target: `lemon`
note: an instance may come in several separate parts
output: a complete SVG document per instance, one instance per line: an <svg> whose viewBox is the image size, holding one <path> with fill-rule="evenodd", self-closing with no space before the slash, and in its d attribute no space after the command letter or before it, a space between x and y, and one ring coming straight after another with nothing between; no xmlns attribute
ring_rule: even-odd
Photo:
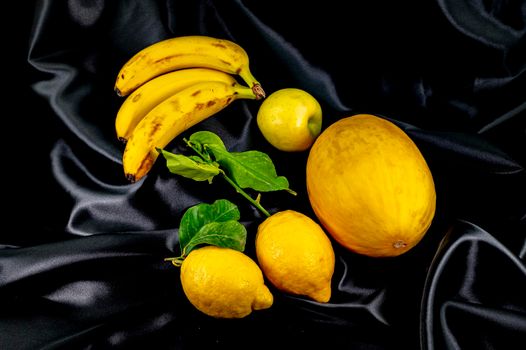
<svg viewBox="0 0 526 350"><path fill-rule="evenodd" d="M420 241L430 226L435 212L436 196L433 178L425 159L416 145L405 132L388 120L374 115L360 114L338 120L322 132L312 147L307 160L306 181L309 199L313 210L328 233L343 246L355 252L374 257L386 257L397 256L408 251Z"/></svg>
<svg viewBox="0 0 526 350"><path fill-rule="evenodd" d="M256 252L259 265L267 278L276 288L284 292L308 297L319 302L328 302L331 296L331 280L334 272L335 256L331 242L321 227L309 217L299 212L292 210L285 210L273 214L259 225L256 237Z"/></svg>
<svg viewBox="0 0 526 350"><path fill-rule="evenodd" d="M197 309L206 314L218 318L241 318L247 316L254 310L268 309L273 303L273 296L265 284L262 272L254 260L243 253L233 249L214 246L210 245L191 251L182 263L180 276L183 290L187 298Z"/></svg>

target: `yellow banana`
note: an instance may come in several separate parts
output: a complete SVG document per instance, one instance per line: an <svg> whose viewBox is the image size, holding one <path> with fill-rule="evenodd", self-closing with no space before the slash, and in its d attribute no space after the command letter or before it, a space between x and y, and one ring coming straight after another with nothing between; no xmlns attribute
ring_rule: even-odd
<svg viewBox="0 0 526 350"><path fill-rule="evenodd" d="M203 68L189 68L163 74L147 82L132 92L125 100L118 111L115 122L115 126L118 139L122 141L128 140L139 121L152 109L164 100L185 88L190 86L199 82L212 81L221 81L231 85L236 83L235 78L231 75L218 70Z"/></svg>
<svg viewBox="0 0 526 350"><path fill-rule="evenodd" d="M249 68L249 58L246 51L240 46L232 41L205 36L196 35L194 36L183 36L163 40L146 47L137 53L125 63L118 74L115 85L115 91L121 96L126 96L138 87L154 77L167 72L185 68L200 67L216 69L230 74L239 75L253 91L257 99L265 98L265 94L260 84L252 74Z"/></svg>
<svg viewBox="0 0 526 350"><path fill-rule="evenodd" d="M125 176L129 181L134 182L140 179L149 172L158 155L156 148L163 148L172 140L184 131L225 108L233 101L239 99L257 99L253 90L237 83L233 85L222 82L209 81L195 84L186 88L166 99L154 108L138 123L126 145L123 156L123 165Z"/></svg>

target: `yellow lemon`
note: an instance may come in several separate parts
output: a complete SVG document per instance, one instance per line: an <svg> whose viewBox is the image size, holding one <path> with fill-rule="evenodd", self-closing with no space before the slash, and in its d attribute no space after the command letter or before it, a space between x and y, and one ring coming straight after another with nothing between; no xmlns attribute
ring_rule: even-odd
<svg viewBox="0 0 526 350"><path fill-rule="evenodd" d="M307 150L312 144L321 131L322 123L322 110L320 105L316 99L310 94L303 90L295 88L285 88L274 92L265 99L260 106L257 116L257 124L262 134L268 142L281 151L294 152Z"/></svg>
<svg viewBox="0 0 526 350"><path fill-rule="evenodd" d="M291 210L286 210L273 214L259 225L256 237L256 252L259 265L270 282L279 290L292 294L305 296L319 302L328 302L331 296L331 282L335 264L335 255L330 240L321 227L309 217L299 212Z"/></svg>
<svg viewBox="0 0 526 350"><path fill-rule="evenodd" d="M306 180L308 194L313 210L328 233L342 245L355 252L374 257L383 257L396 256L408 251L420 241L430 226L435 213L436 197L433 177L423 156L415 144L404 131L388 120L372 115L360 114L338 120L322 132L310 150L307 163Z"/></svg>
<svg viewBox="0 0 526 350"><path fill-rule="evenodd" d="M194 250L185 258L181 266L181 281L184 292L190 302L199 310L207 315L219 318L241 318L247 316L254 310L268 309L273 303L273 296L265 284L262 272L254 260L243 253L233 249L214 246L206 246Z"/></svg>

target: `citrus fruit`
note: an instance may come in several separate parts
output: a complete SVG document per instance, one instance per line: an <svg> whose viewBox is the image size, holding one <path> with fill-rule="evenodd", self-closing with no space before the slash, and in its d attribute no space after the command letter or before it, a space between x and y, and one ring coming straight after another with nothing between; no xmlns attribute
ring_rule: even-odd
<svg viewBox="0 0 526 350"><path fill-rule="evenodd" d="M183 290L187 298L197 309L206 314L218 318L241 318L249 315L252 311L269 308L273 302L273 296L265 284L262 272L255 261L240 251L210 245L197 249L192 250L182 263L180 276Z"/></svg>
<svg viewBox="0 0 526 350"><path fill-rule="evenodd" d="M307 150L312 144L321 131L322 121L322 110L320 105L316 99L310 94L303 90L295 88L285 88L274 92L265 99L260 106L257 116L257 124L265 139L276 148L282 151L295 152Z"/></svg>
<svg viewBox="0 0 526 350"><path fill-rule="evenodd" d="M421 152L407 134L393 123L381 117L365 114L360 114L338 120L322 132L310 150L307 163L306 176L308 196L313 210L328 233L343 246L358 253L375 257L384 257L397 256L411 249L420 241L430 226L435 213L436 196L433 178L429 168Z"/></svg>
<svg viewBox="0 0 526 350"><path fill-rule="evenodd" d="M328 302L331 296L331 279L334 271L335 257L331 242L321 227L309 217L299 212L291 210L285 210L273 214L259 225L256 237L256 251L258 263L268 280L279 290L292 294L305 296L319 302Z"/></svg>

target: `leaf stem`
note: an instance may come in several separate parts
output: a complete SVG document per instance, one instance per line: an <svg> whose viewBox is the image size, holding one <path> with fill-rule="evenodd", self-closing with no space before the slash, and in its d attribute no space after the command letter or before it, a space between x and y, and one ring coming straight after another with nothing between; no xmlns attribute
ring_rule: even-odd
<svg viewBox="0 0 526 350"><path fill-rule="evenodd" d="M244 197L253 205L258 209L265 215L270 218L271 214L259 203L259 196L257 200L255 200L248 195L248 194L231 179L230 179L222 169L219 169L220 173L223 177L229 184L235 188L236 192L240 194ZM186 138L182 140L204 160L208 162L212 162L206 154L204 154L188 140ZM291 190L287 190L290 192L295 192Z"/></svg>
<svg viewBox="0 0 526 350"><path fill-rule="evenodd" d="M211 161L210 157L203 153L188 140L185 138L182 140L195 152L205 161L210 163L213 161Z"/></svg>
<svg viewBox="0 0 526 350"><path fill-rule="evenodd" d="M297 194L297 192L291 189L287 189L289 188L285 189L285 191L286 191L292 195L296 196Z"/></svg>
<svg viewBox="0 0 526 350"><path fill-rule="evenodd" d="M170 261L174 266L179 267L181 266L183 261L185 257L183 256L179 256L181 257L177 257L165 258L164 261Z"/></svg>
<svg viewBox="0 0 526 350"><path fill-rule="evenodd" d="M226 175L224 171L220 169L220 173L227 182L235 188L237 192L247 199L248 201L258 209L265 215L269 218L271 216L269 212L264 208L263 208L259 202L259 200L255 200L252 198L240 187L231 179Z"/></svg>

